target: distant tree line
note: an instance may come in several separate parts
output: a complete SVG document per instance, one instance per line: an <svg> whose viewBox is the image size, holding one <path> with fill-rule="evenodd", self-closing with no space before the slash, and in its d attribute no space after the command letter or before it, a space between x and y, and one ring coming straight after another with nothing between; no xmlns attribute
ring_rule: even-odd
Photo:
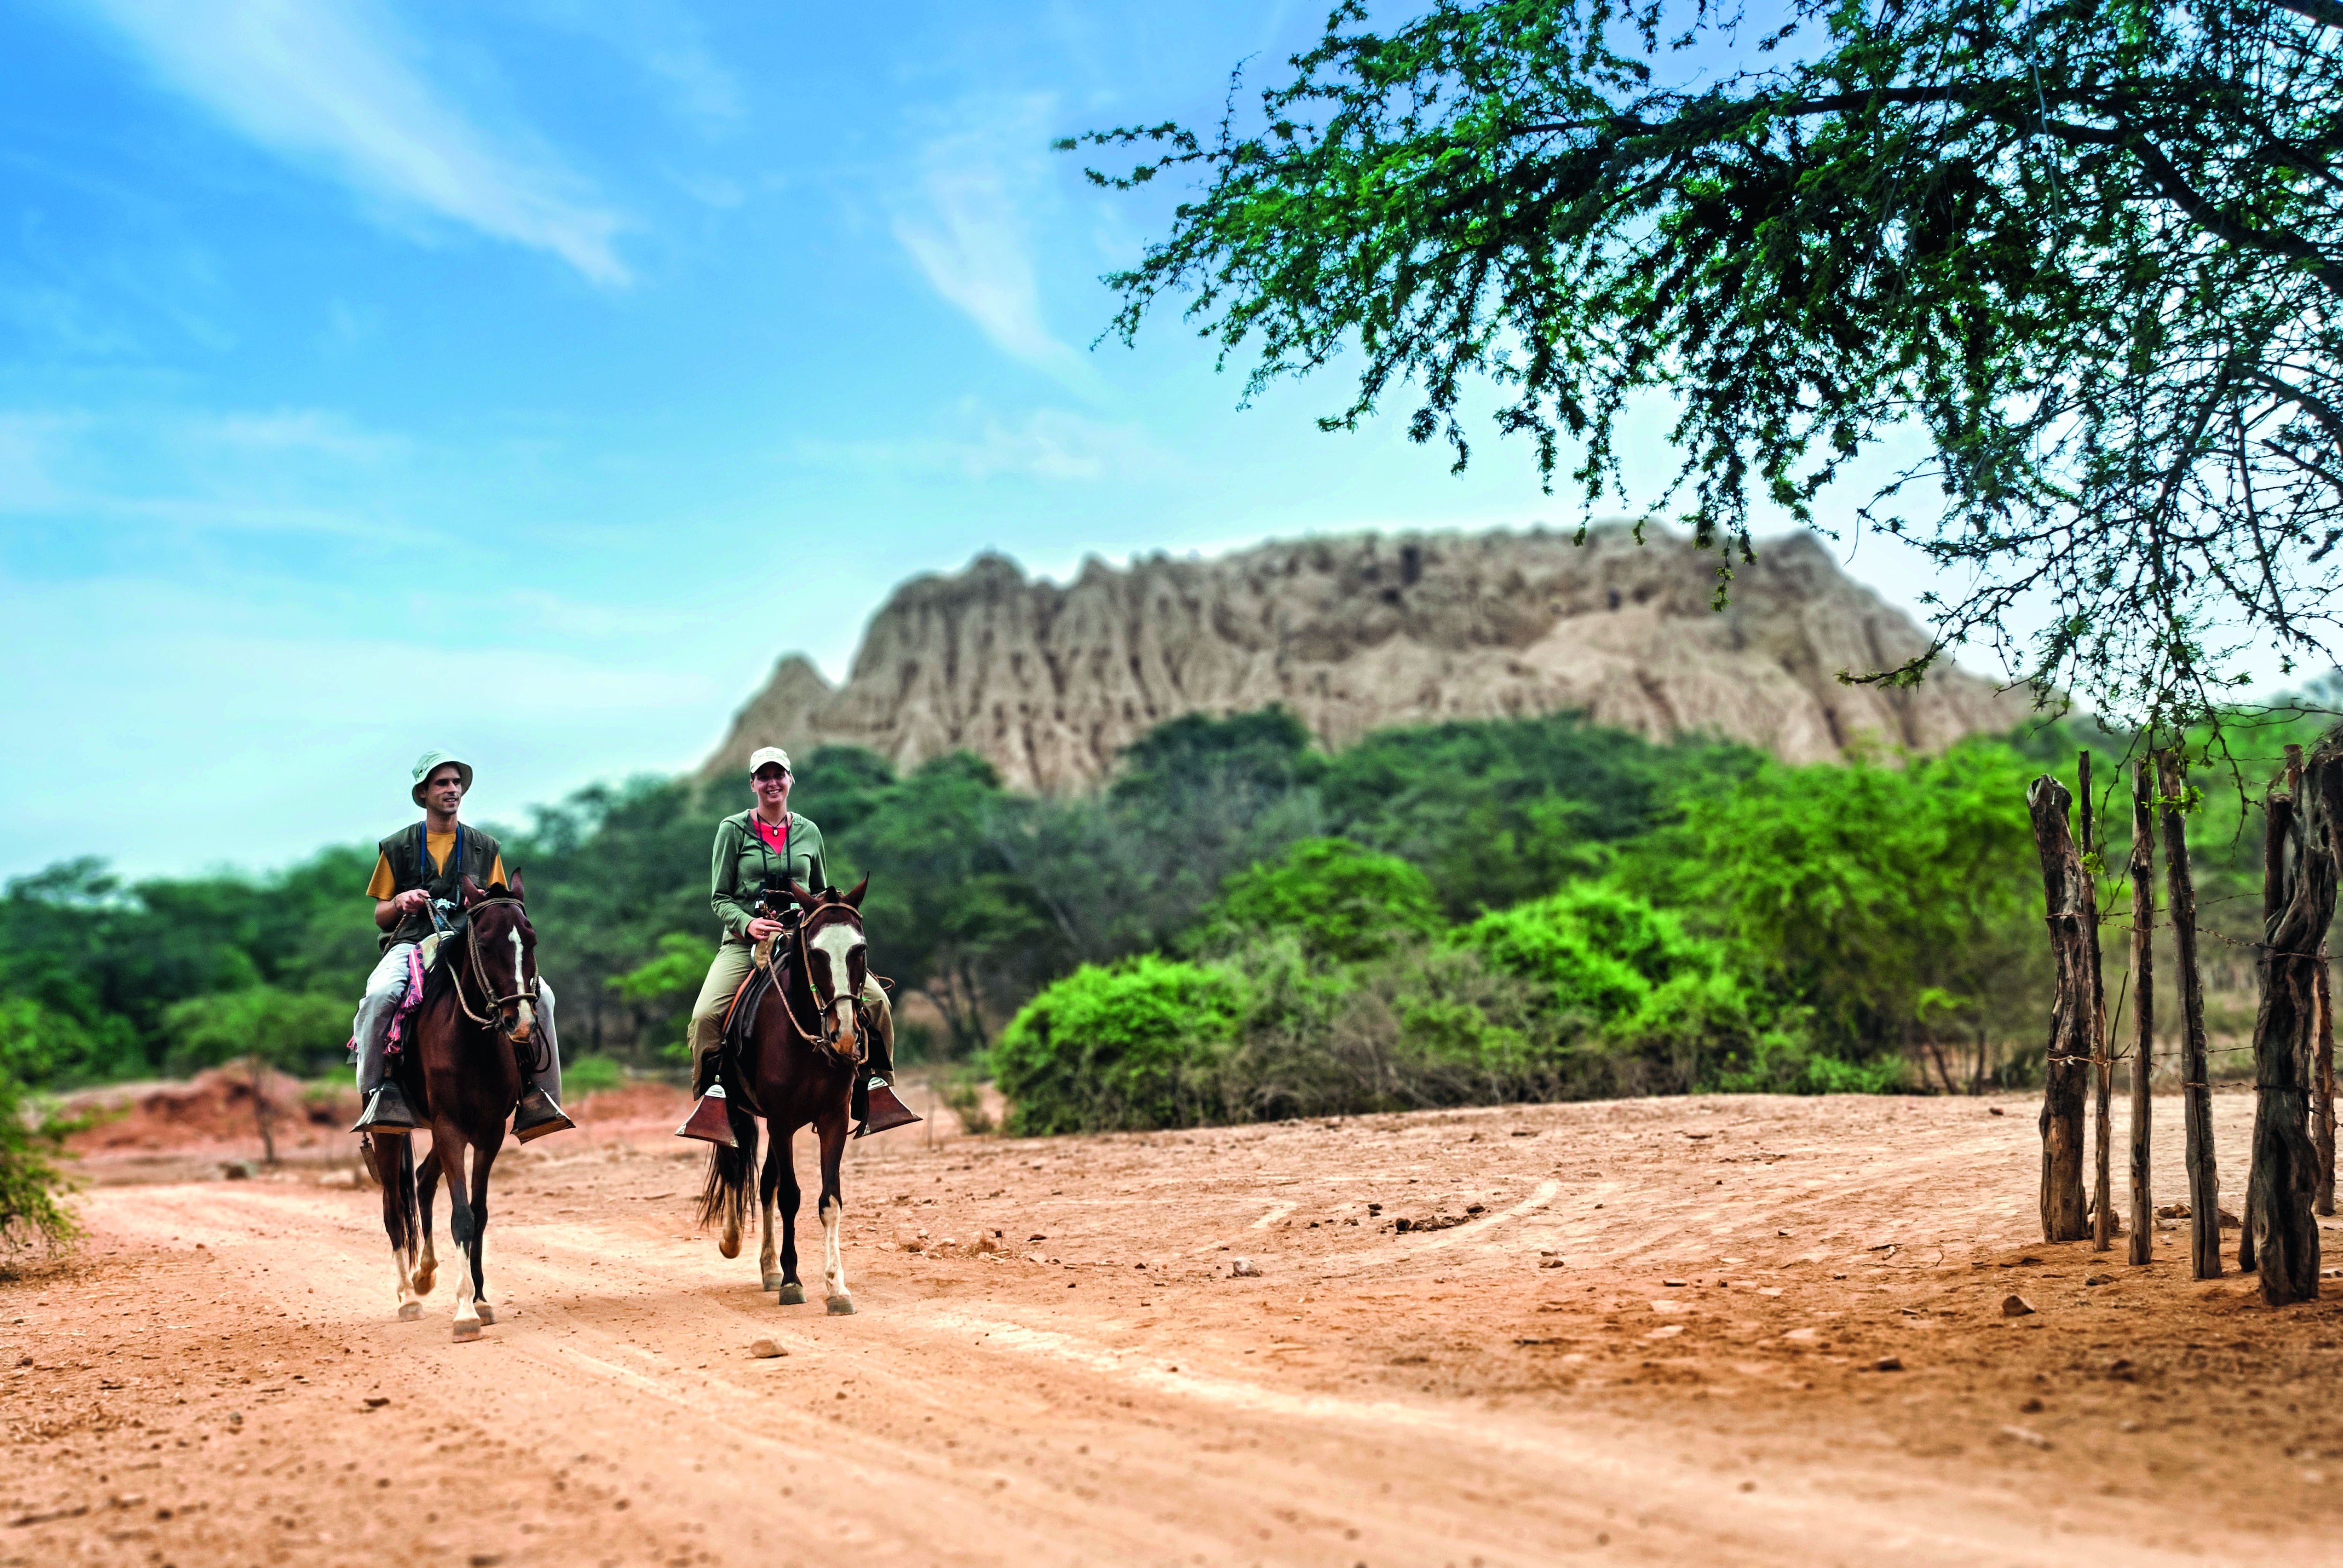
<svg viewBox="0 0 2343 1568"><path fill-rule="evenodd" d="M1011 1089L1029 1129L1242 1118L1364 1106L1712 1088L1851 1089L1912 1083L1969 1092L2028 1071L2048 985L2023 787L2046 767L2071 776L2075 732L1968 740L1943 755L1790 767L1745 748L1690 739L1659 744L1568 715L1394 729L1330 755L1286 711L1172 719L1128 749L1111 787L1091 797L1032 798L1007 791L985 761L957 752L900 774L866 750L825 747L802 759L793 807L821 823L837 878L865 877L877 965L907 999L906 1054L977 1062ZM252 1056L310 1076L337 1070L355 997L375 954L364 848L333 847L278 873L125 880L91 858L12 880L0 899L0 1076L47 1088L186 1071ZM588 789L505 835L508 863L524 868L570 1056L646 1070L670 1064L716 933L705 890L712 825L739 792L679 778ZM2250 939L2258 864L2238 791L2208 787L2195 833L2208 928ZM2314 735L2319 717L2285 712L2247 749Z"/></svg>

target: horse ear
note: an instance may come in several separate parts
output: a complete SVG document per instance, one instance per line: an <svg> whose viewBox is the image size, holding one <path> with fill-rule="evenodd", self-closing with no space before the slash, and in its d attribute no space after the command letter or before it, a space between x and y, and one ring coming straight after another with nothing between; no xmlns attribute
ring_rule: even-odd
<svg viewBox="0 0 2343 1568"><path fill-rule="evenodd" d="M462 878L459 907L468 909L487 897L476 880L468 874Z"/></svg>
<svg viewBox="0 0 2343 1568"><path fill-rule="evenodd" d="M810 910L820 901L815 894L802 885L793 880L789 883L789 890L793 899L804 909Z"/></svg>
<svg viewBox="0 0 2343 1568"><path fill-rule="evenodd" d="M508 890L511 897L518 901L526 902L521 873L516 869L511 872Z"/></svg>
<svg viewBox="0 0 2343 1568"><path fill-rule="evenodd" d="M868 874L850 891L845 894L842 900L847 906L859 910L861 901L868 886L869 879Z"/></svg>

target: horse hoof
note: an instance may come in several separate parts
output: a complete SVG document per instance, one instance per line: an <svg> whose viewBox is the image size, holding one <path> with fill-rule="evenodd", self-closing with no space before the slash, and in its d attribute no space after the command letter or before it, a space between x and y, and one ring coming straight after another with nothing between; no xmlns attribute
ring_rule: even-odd
<svg viewBox="0 0 2343 1568"><path fill-rule="evenodd" d="M786 1305L803 1304L807 1299L802 1282L786 1282L778 1285L778 1304Z"/></svg>
<svg viewBox="0 0 2343 1568"><path fill-rule="evenodd" d="M722 1257L729 1260L739 1257L741 1243L739 1235L727 1235L719 1239L719 1252Z"/></svg>
<svg viewBox="0 0 2343 1568"><path fill-rule="evenodd" d="M454 1324L454 1340L459 1342L476 1340L481 1337L483 1324L478 1321L457 1320Z"/></svg>
<svg viewBox="0 0 2343 1568"><path fill-rule="evenodd" d="M786 1287L787 1282L781 1274L769 1271L762 1275L762 1289L769 1291L780 1291Z"/></svg>
<svg viewBox="0 0 2343 1568"><path fill-rule="evenodd" d="M485 1325L492 1325L496 1321L495 1310L491 1304L484 1301L477 1303L476 1310L479 1322Z"/></svg>
<svg viewBox="0 0 2343 1568"><path fill-rule="evenodd" d="M412 1301L400 1303L397 1312L397 1320L403 1322L418 1321L421 1314L421 1302Z"/></svg>
<svg viewBox="0 0 2343 1568"><path fill-rule="evenodd" d="M436 1282L436 1274L430 1271L417 1273L413 1281L413 1288L417 1295L428 1295Z"/></svg>
<svg viewBox="0 0 2343 1568"><path fill-rule="evenodd" d="M827 1298L826 1304L828 1312L832 1315L854 1315L857 1310L850 1296L841 1295Z"/></svg>

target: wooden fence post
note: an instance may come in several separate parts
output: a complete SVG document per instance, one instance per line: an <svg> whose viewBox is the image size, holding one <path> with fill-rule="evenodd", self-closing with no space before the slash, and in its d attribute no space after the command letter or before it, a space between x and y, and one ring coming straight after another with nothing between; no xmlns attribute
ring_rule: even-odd
<svg viewBox="0 0 2343 1568"><path fill-rule="evenodd" d="M2096 1106L2093 1128L2095 1167L2091 1222L2093 1251L2108 1251L2116 1228L2111 1193L2111 1042L2108 1037L2100 932L2101 911L2097 902L2097 877L2091 865L2099 853L2092 782L2091 753L2087 748L2078 753L2078 782L2082 858L2088 906L2087 931L2091 1005L2091 1083Z"/></svg>
<svg viewBox="0 0 2343 1568"><path fill-rule="evenodd" d="M2043 1145L2039 1206L2046 1241L2082 1240L2089 1231L2082 1185L2085 1095L2095 1010L2088 966L2087 878L2068 827L2072 796L2052 777L2045 774L2029 786L2027 802L2044 876L2046 923L2056 967L2056 990L2046 1057L2045 1101L2038 1125Z"/></svg>
<svg viewBox="0 0 2343 1568"><path fill-rule="evenodd" d="M2323 1217L2335 1215L2335 1171L2337 1116L2335 1105L2334 1035L2331 1001L2329 957L2325 944L2320 945L2315 985L2315 1030L2312 1138L2319 1164L2315 1211Z"/></svg>
<svg viewBox="0 0 2343 1568"><path fill-rule="evenodd" d="M2258 966L2262 985L2254 1033L2257 1104L2246 1225L2255 1241L2264 1302L2275 1306L2318 1295L2319 1241L2316 1218L2317 1156L2309 1136L2308 1091L2305 1065L2315 1022L2318 956L2334 911L2337 876L2328 825L2343 807L2343 755L2323 747L2305 770L2300 800L2274 793L2268 799L2265 926Z"/></svg>
<svg viewBox="0 0 2343 1568"><path fill-rule="evenodd" d="M2131 1067L2130 1141L2130 1231L2128 1259L2132 1264L2147 1264L2153 1257L2153 1212L2150 1182L2150 1133L2154 1012L2152 930L2154 906L2153 872L2154 853L2152 809L2155 789L2150 765L2144 759L2136 765L2133 784L2133 833L2131 857L2127 871L2132 886L2131 982L2136 1029Z"/></svg>
<svg viewBox="0 0 2343 1568"><path fill-rule="evenodd" d="M2196 907L2182 808L2183 777L2177 755L2167 749L2157 756L2165 843L2168 901L2179 979L2183 1016L2181 1072L2185 1115L2185 1157L2190 1192L2192 1278L2217 1278L2221 1272L2217 1169L2211 1133L2203 992L2197 955Z"/></svg>
<svg viewBox="0 0 2343 1568"><path fill-rule="evenodd" d="M2323 940L2318 949L2314 980L2312 1025L2308 1044L2309 1058L2306 1065L2310 1098L2309 1131L2316 1161L2315 1214L2334 1215L2335 1113L2333 1097L2333 1030L2328 950ZM2284 748L2290 796L2302 803L2303 747L2290 743ZM2328 849L2334 854L2333 822L2329 822ZM2343 878L2343 858L2338 858L2338 878ZM2314 850L2321 847L2314 839L2310 845Z"/></svg>

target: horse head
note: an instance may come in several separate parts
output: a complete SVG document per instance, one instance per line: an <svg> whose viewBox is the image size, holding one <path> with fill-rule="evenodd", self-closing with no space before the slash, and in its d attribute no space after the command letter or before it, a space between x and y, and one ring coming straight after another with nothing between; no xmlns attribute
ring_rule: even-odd
<svg viewBox="0 0 2343 1568"><path fill-rule="evenodd" d="M525 910L525 891L519 873L515 872L508 882L483 890L468 876L464 879L460 911L467 917L466 948L476 979L496 1015L499 1032L515 1043L528 1043L535 1030L538 975L535 953L536 937Z"/></svg>
<svg viewBox="0 0 2343 1568"><path fill-rule="evenodd" d="M867 939L860 906L869 880L867 877L847 893L831 887L818 895L793 882L789 890L802 910L798 925L799 948L808 985L822 1021L823 1047L834 1056L851 1063L860 1054L855 1006L869 973Z"/></svg>

